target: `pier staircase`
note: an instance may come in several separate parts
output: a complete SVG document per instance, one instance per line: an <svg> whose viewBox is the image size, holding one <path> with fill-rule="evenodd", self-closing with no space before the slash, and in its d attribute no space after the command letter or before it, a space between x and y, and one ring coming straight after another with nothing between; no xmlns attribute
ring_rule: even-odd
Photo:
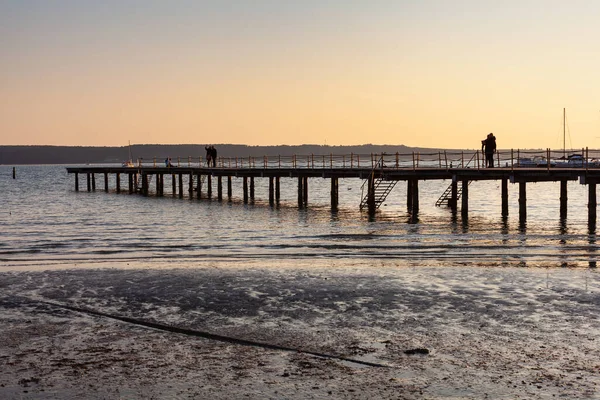
<svg viewBox="0 0 600 400"><path fill-rule="evenodd" d="M378 209L380 206L386 199L389 194L395 186L398 181L394 180L386 180L382 178L375 178L374 183L375 208ZM368 196L369 198L368 192L363 197L360 204L360 210L368 206ZM368 179L363 185L363 195L364 193L364 186L368 183Z"/></svg>
<svg viewBox="0 0 600 400"><path fill-rule="evenodd" d="M439 207L443 205L449 205L452 198L452 184L450 184L446 189L443 194L439 197L435 204L435 205ZM457 201L460 200L462 192L462 185L457 185ZM468 181L468 185L470 185L472 181Z"/></svg>
<svg viewBox="0 0 600 400"><path fill-rule="evenodd" d="M379 177L374 177L374 195L375 209L378 209L398 182L397 180L388 180L383 178L383 174L380 174ZM368 185L369 180L367 179L363 184L361 189L362 191L362 199L360 205L360 210L362 210L368 206L369 196L368 189L365 195L365 186ZM384 160L385 153L382 153L381 157L375 164L371 172L372 175L375 176L375 170L380 169L382 173L385 167Z"/></svg>

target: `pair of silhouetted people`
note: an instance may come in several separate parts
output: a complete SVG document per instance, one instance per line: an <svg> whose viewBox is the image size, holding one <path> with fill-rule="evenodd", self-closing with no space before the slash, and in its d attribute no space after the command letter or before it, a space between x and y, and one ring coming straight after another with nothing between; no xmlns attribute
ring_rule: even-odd
<svg viewBox="0 0 600 400"><path fill-rule="evenodd" d="M171 158L170 157L165 159L165 166L169 168L172 167L173 167L171 160Z"/></svg>
<svg viewBox="0 0 600 400"><path fill-rule="evenodd" d="M496 139L493 133L489 133L484 141L482 139L482 151L485 155L486 161L486 167L493 168L494 166L494 154L496 151Z"/></svg>
<svg viewBox="0 0 600 400"><path fill-rule="evenodd" d="M210 167L212 162L212 167L216 167L217 152L216 148L212 145L208 146L205 146L207 167Z"/></svg>

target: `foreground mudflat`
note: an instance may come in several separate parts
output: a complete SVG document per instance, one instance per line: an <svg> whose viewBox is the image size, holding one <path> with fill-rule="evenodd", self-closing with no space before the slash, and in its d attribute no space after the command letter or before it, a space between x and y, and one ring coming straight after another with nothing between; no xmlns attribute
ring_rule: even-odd
<svg viewBox="0 0 600 400"><path fill-rule="evenodd" d="M5 272L0 276L0 398L244 398L303 399L323 398L364 399L600 398L600 277L592 270L494 268L409 268L371 267L270 269L213 266L178 269L100 269L35 272ZM183 329L180 333L140 325L146 321ZM114 318L127 317L127 322Z"/></svg>

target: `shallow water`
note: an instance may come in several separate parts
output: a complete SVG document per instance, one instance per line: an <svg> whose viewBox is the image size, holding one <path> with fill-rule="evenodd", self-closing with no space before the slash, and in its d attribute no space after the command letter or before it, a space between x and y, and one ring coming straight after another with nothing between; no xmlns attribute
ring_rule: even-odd
<svg viewBox="0 0 600 400"><path fill-rule="evenodd" d="M597 235L587 225L587 186L574 182L568 183L569 211L566 221L559 218L559 183L528 184L528 215L526 224L520 224L518 218L518 186L509 184L509 218L503 219L500 214L500 182L473 182L470 188L469 217L465 220L444 207L435 207L435 203L450 181L420 181L420 210L417 222L412 221L406 210L406 185L401 181L373 220L359 210L362 181L355 179L340 179L340 210L332 213L329 206L329 180L318 178L309 179L309 204L307 209L298 210L296 179L281 179L281 203L274 208L268 205L268 179L256 179L256 200L250 204L242 204L242 178L233 178L233 201L181 199L170 195L170 178L165 178L165 198L103 192L103 176L97 175L97 192L87 192L80 181L81 191L74 192L74 175L68 175L64 166L17 166L17 179L12 180L12 166L0 166L0 196L3 206L0 211L3 239L0 243L0 266L3 270L100 266L108 264L112 267L167 265L182 266L216 263L260 262L262 266L289 264L300 265L384 265L449 266L464 265L570 267L595 267L598 251Z"/></svg>

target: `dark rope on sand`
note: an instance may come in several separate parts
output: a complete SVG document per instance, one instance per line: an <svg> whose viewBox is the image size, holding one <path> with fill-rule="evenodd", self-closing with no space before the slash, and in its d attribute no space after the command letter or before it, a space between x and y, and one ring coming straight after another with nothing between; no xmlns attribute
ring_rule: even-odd
<svg viewBox="0 0 600 400"><path fill-rule="evenodd" d="M213 340L245 346L249 346L281 351L302 353L326 359L333 359L367 366L388 368L388 365L359 360L330 354L265 343L231 337L200 331L152 322L140 320L128 317L110 314L90 309L73 306L40 300L27 299L28 301L40 303L68 310L125 322L131 324L164 331Z"/></svg>

